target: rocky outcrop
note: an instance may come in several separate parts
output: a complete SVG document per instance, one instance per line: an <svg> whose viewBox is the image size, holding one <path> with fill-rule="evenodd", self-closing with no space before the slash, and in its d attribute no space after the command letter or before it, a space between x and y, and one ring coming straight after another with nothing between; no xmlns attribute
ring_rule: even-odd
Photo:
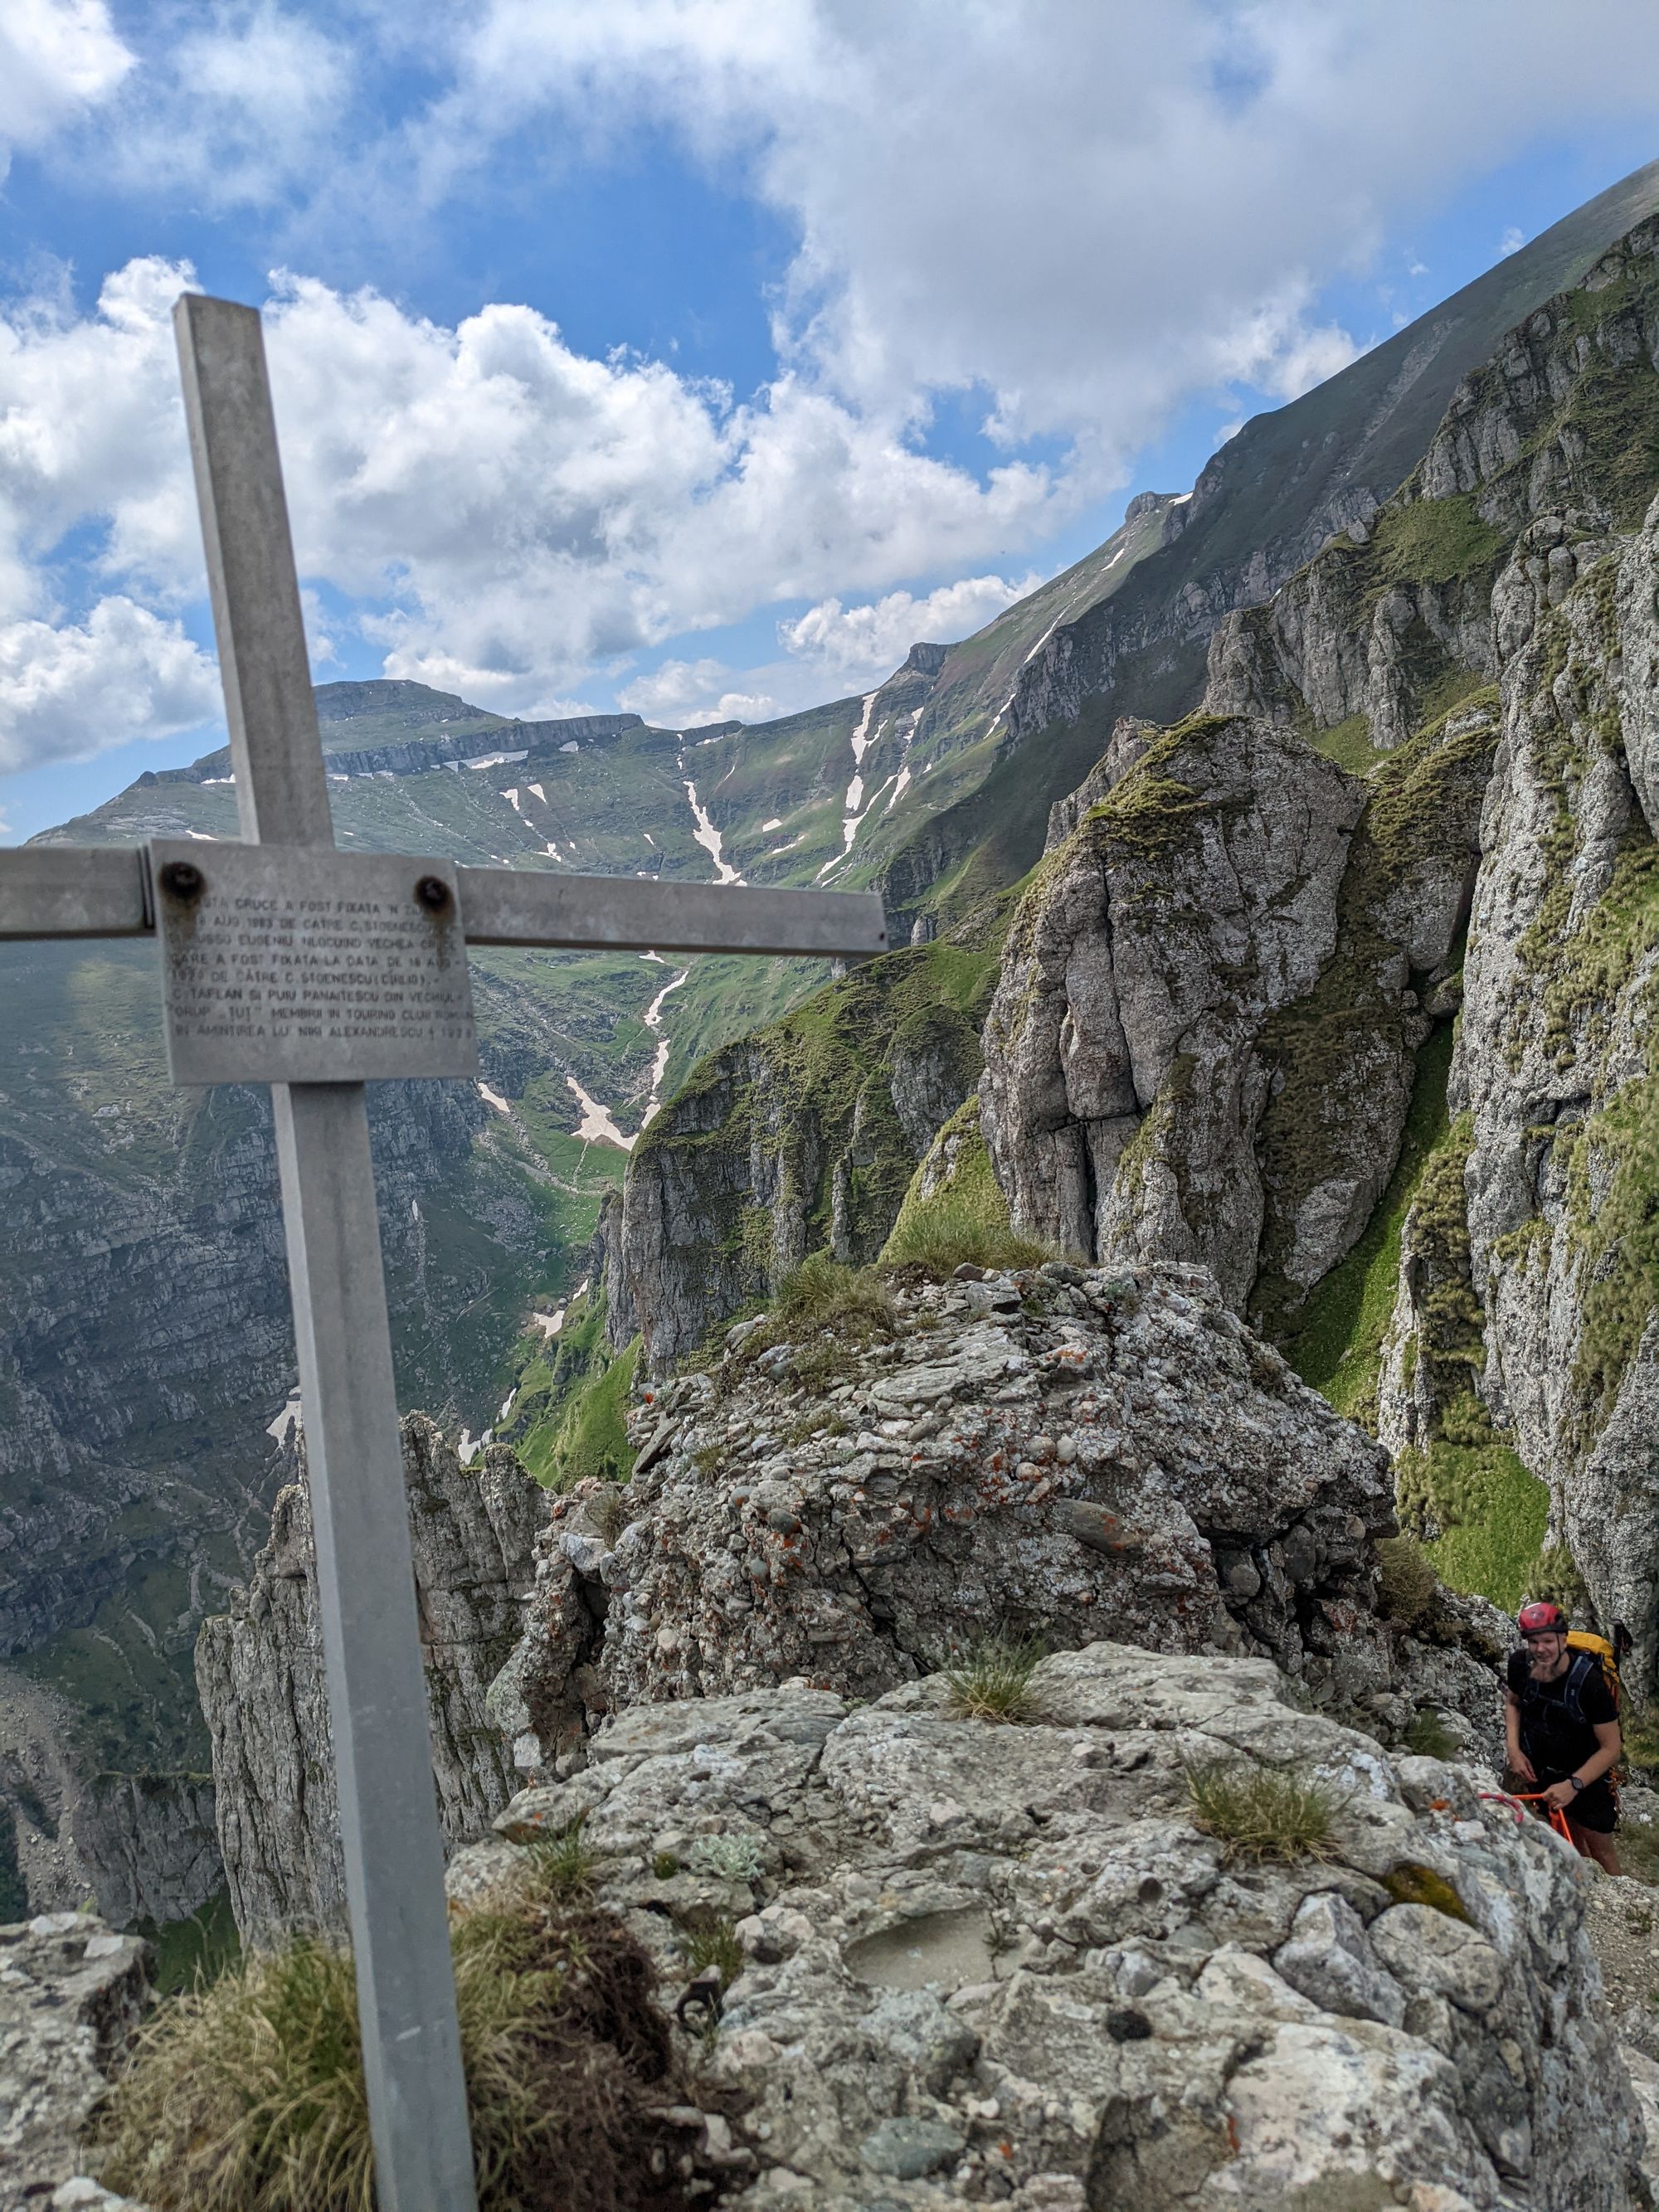
<svg viewBox="0 0 1659 2212"><path fill-rule="evenodd" d="M322 1662L307 1492L297 1484L280 1492L272 1515L270 1540L229 1613L205 1623L197 1646L198 1685L212 1742L219 1840L233 1908L243 1939L257 1942L293 1924L343 1925L344 1896L331 1743ZM404 1458L433 1730L434 1771L445 1836L452 1846L482 1832L510 1794L513 1771L505 1747L486 1723L483 1693L518 1638L520 1606L532 1580L532 1547L543 1497L505 1449L490 1447L480 1464L467 1468L427 1418L410 1414L403 1424Z"/></svg>
<svg viewBox="0 0 1659 2212"><path fill-rule="evenodd" d="M94 2108L107 2090L109 2073L127 2048L151 1998L149 1946L136 1936L114 1934L93 1914L62 1911L0 1929L0 2201L8 2205L119 2205L84 2179L84 2141Z"/></svg>
<svg viewBox="0 0 1659 2212"><path fill-rule="evenodd" d="M938 1127L972 1091L981 1066L977 1029L995 969L994 954L969 934L887 956L853 973L780 1022L709 1056L645 1131L629 1164L618 1234L607 1235L605 1271L611 1340L619 1347L639 1332L650 1370L661 1375L745 1304L769 1295L810 1251L827 1246L841 1261L860 1265L876 1258L892 1228L911 1177Z"/></svg>
<svg viewBox="0 0 1659 2212"><path fill-rule="evenodd" d="M210 1775L96 1775L82 1789L70 1816L73 1838L105 1919L120 1929L144 1919L161 1925L188 1917L224 1886L224 1873L218 1846L213 1781Z"/></svg>
<svg viewBox="0 0 1659 2212"><path fill-rule="evenodd" d="M635 1708L599 1730L581 1771L515 1799L497 1826L521 1842L580 1825L600 1899L625 1911L675 1984L684 1978L676 1929L734 1921L738 1945L710 2063L737 2106L729 2164L747 2208L789 2202L811 2212L1001 2203L1030 2212L1109 2207L1416 2206L1419 2212L1617 2212L1647 2204L1641 2115L1607 2019L1584 1923L1587 1876L1548 1829L1480 1802L1470 1773L1434 1759L1384 1755L1373 1740L1285 1702L1285 1679L1267 1661L1094 1644L1037 1666L1025 1725L962 1718L945 1678L905 1682L854 1711L836 1692L788 1681L759 1693ZM1189 1776L1217 1768L1297 1777L1331 1808L1328 1855L1250 1864L1199 1818Z"/></svg>
<svg viewBox="0 0 1659 2212"><path fill-rule="evenodd" d="M1453 1647L1431 1657L1403 1650L1376 1615L1372 1537L1394 1527L1386 1457L1243 1328L1200 1270L1165 1265L1108 1273L1050 1263L1037 1270L898 1291L889 1337L849 1352L845 1323L808 1324L755 1357L752 1327L714 1368L645 1395L635 1477L596 1522L585 1496L554 1501L524 1640L489 1696L523 1769L541 1773L580 1751L597 1717L635 1703L767 1686L795 1673L852 1696L876 1695L951 1660L993 1632L1076 1645L1109 1632L1171 1650L1269 1651L1320 1700L1365 1710L1375 1726L1405 1728L1418 1695L1486 1723L1492 1706L1490 1674Z"/></svg>

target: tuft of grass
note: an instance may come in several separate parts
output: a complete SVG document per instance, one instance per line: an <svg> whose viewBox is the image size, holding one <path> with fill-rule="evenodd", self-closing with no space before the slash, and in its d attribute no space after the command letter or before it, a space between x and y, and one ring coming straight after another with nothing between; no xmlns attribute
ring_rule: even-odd
<svg viewBox="0 0 1659 2212"><path fill-rule="evenodd" d="M1378 1540L1376 1548L1379 1567L1379 1598L1382 1613L1404 1628L1413 1628L1430 1616L1435 1609L1439 1585L1434 1568L1422 1545L1410 1536Z"/></svg>
<svg viewBox="0 0 1659 2212"><path fill-rule="evenodd" d="M591 1887L599 1855L582 1838L586 1814L577 1815L557 1832L529 1846L538 1875L550 1894L568 1898L585 1894Z"/></svg>
<svg viewBox="0 0 1659 2212"><path fill-rule="evenodd" d="M977 1097L966 1102L938 1133L933 1152L914 1177L878 1263L886 1270L915 1270L932 1280L945 1281L962 1265L975 1265L988 1271L1033 1267L1057 1255L1044 1243L1012 1230L1007 1200L997 1182L980 1127ZM920 1187L942 1149L946 1165L943 1182L926 1196Z"/></svg>
<svg viewBox="0 0 1659 2212"><path fill-rule="evenodd" d="M744 1971L747 1962L732 1922L725 1918L707 1928L686 1931L679 1937L679 1945L690 1974L694 1975L712 1966L719 1971L723 1994Z"/></svg>
<svg viewBox="0 0 1659 2212"><path fill-rule="evenodd" d="M965 1264L990 1272L1030 1268L1056 1255L1046 1243L1022 1234L994 1218L994 1209L971 1188L960 1194L946 1194L919 1209L893 1233L884 1250L881 1265L890 1269L915 1269L930 1280L943 1282Z"/></svg>
<svg viewBox="0 0 1659 2212"><path fill-rule="evenodd" d="M1440 1713L1431 1707L1425 1706L1418 1709L1407 1732L1406 1743L1407 1749L1414 1754L1449 1761L1456 1756L1459 1747Z"/></svg>
<svg viewBox="0 0 1659 2212"><path fill-rule="evenodd" d="M810 1395L820 1396L858 1367L864 1348L878 1338L891 1337L897 1326L897 1313L890 1292L872 1272L842 1266L825 1250L810 1255L785 1280L773 1305L721 1370L721 1388L728 1390L764 1353L781 1343L793 1341L796 1347L789 1364L793 1379Z"/></svg>
<svg viewBox="0 0 1659 2212"><path fill-rule="evenodd" d="M611 1484L589 1498L586 1510L586 1517L594 1534L612 1547L629 1518L629 1504L619 1485Z"/></svg>
<svg viewBox="0 0 1659 2212"><path fill-rule="evenodd" d="M1334 1820L1338 1808L1329 1791L1295 1770L1267 1767L1232 1756L1187 1765L1187 1782L1195 1826L1223 1842L1224 1858L1255 1863L1327 1860L1335 1856Z"/></svg>
<svg viewBox="0 0 1659 2212"><path fill-rule="evenodd" d="M670 2148L672 2135L657 2114L683 2094L669 2023L655 2003L650 1956L616 1917L571 1903L532 1856L515 1889L453 1923L452 1946L482 2212L654 2212L681 2201L652 2174L653 2154ZM104 2183L164 2212L373 2212L372 2154L357 2031L355 1973L350 1956L312 1936L247 1959L212 1985L162 2005L144 2029L105 2110L100 2149Z"/></svg>
<svg viewBox="0 0 1659 2212"><path fill-rule="evenodd" d="M670 1881L678 1876L682 1870L681 1862L673 1852L664 1851L655 1854L652 1863L653 1877L659 1881Z"/></svg>
<svg viewBox="0 0 1659 2212"><path fill-rule="evenodd" d="M1036 1710L1030 1680L1043 1651L1037 1642L993 1638L977 1646L962 1666L945 1670L951 1693L951 1710L957 1717L1010 1723L1031 1719Z"/></svg>
<svg viewBox="0 0 1659 2212"><path fill-rule="evenodd" d="M659 2111L684 2095L670 2024L657 2006L651 1957L616 1917L570 1901L540 1854L530 1854L518 1886L453 1921L452 1944L481 2212L665 2212L682 2198L653 2173L653 2153L673 2148ZM311 1936L246 1959L212 1985L158 2006L101 2114L101 2178L161 2212L373 2212L372 2150L356 2020L356 1979L349 1955Z"/></svg>
<svg viewBox="0 0 1659 2212"><path fill-rule="evenodd" d="M785 1279L770 1311L770 1329L755 1333L777 1338L804 1328L851 1328L872 1334L890 1332L895 1318L892 1297L883 1284L866 1271L841 1265L825 1250L811 1255Z"/></svg>

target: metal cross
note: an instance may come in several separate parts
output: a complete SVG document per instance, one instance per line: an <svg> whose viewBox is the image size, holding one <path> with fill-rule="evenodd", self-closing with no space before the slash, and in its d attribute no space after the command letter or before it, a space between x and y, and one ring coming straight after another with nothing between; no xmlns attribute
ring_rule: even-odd
<svg viewBox="0 0 1659 2212"><path fill-rule="evenodd" d="M860 960L887 949L878 897L465 867L336 851L258 313L192 295L178 301L175 320L244 843L127 848L51 847L0 853L0 939L161 934L174 1080L270 1080L316 1539L318 1585L380 2212L474 2212L476 2193L448 1941L444 1873L362 1077L463 1072L477 1064L463 956L467 944L820 955Z"/></svg>

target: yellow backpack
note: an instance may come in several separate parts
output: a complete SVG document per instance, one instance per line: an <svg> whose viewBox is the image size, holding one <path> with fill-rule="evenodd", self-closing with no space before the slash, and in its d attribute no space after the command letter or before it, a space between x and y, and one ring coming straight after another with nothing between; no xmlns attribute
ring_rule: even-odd
<svg viewBox="0 0 1659 2212"><path fill-rule="evenodd" d="M1571 1630L1566 1637L1567 1649L1574 1655L1564 1687L1563 1705L1571 1718L1582 1725L1585 1720L1579 1694L1594 1666L1599 1667L1601 1677L1613 1698L1616 1712L1622 1717L1622 1689L1619 1660L1629 1651L1633 1639L1622 1622L1615 1622L1612 1640L1585 1630ZM1609 1771L1608 1779L1616 1788L1625 1777L1622 1759Z"/></svg>

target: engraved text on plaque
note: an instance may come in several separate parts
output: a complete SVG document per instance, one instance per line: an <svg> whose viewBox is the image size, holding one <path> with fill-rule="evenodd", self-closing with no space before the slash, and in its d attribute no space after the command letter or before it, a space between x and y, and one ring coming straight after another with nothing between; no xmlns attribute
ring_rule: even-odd
<svg viewBox="0 0 1659 2212"><path fill-rule="evenodd" d="M154 841L149 847L151 880L161 943L170 1067L175 1083L348 1082L420 1075L477 1077L478 1063L455 870L449 862L214 841Z"/></svg>

